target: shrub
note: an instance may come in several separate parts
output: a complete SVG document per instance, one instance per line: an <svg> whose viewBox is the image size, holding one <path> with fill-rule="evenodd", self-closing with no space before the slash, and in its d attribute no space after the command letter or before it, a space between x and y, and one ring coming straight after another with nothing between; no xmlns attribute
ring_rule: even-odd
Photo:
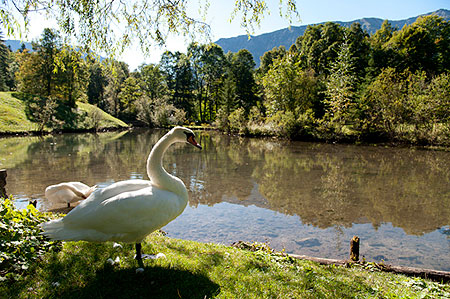
<svg viewBox="0 0 450 299"><path fill-rule="evenodd" d="M145 97L140 98L136 104L137 114L137 118L144 123L149 126L162 127L167 127L171 125L179 125L183 124L186 120L186 113L181 109L177 108L171 104L167 103L167 100L163 98L157 99L153 102L149 99Z"/></svg>
<svg viewBox="0 0 450 299"><path fill-rule="evenodd" d="M230 130L234 132L245 133L246 129L247 121L245 116L245 112L244 108L241 107L232 112L228 117L229 124Z"/></svg>
<svg viewBox="0 0 450 299"><path fill-rule="evenodd" d="M17 210L14 205L12 197L8 198L0 198L0 282L9 279L16 279L30 267L31 263L36 261L46 252L57 247L59 243L50 241L40 234L41 230L38 225L43 222L50 220L49 215L40 212L32 205L28 205L26 209L22 210Z"/></svg>
<svg viewBox="0 0 450 299"><path fill-rule="evenodd" d="M228 119L229 115L224 108L220 108L217 113L216 115L216 119L214 123L215 126L221 130L228 131L230 130L229 123Z"/></svg>

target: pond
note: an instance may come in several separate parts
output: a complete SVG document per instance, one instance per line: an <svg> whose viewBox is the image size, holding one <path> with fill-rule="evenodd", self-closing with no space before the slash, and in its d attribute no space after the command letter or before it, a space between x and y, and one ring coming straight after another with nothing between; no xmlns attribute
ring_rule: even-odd
<svg viewBox="0 0 450 299"><path fill-rule="evenodd" d="M450 153L417 149L293 142L270 139L242 138L211 131L196 132L204 150L182 144L176 144L167 151L164 162L167 171L181 178L190 191L190 202L183 214L163 228L170 237L227 244L240 240L266 242L273 248L291 253L320 257L342 259L348 258L350 240L354 234L361 238L361 254L368 260L391 264L450 271ZM64 206L52 206L43 196L46 186L65 181L81 181L89 185L97 184L100 188L117 181L132 178L147 178L145 164L152 145L167 131L161 130L136 130L128 132L116 132L96 134L69 134L40 137L20 137L0 139L0 168L8 168L6 192L15 196L19 207L25 207L30 199L38 199L38 209L55 211L63 210Z"/></svg>

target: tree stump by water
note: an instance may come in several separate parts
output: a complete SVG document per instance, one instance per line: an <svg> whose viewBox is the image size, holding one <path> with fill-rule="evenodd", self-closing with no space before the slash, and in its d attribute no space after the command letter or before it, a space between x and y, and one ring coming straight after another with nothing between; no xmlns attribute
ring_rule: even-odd
<svg viewBox="0 0 450 299"><path fill-rule="evenodd" d="M0 197L7 197L6 192L5 185L6 187L6 181L7 173L6 169L0 169Z"/></svg>
<svg viewBox="0 0 450 299"><path fill-rule="evenodd" d="M357 236L353 236L353 237L350 242L350 260L353 261L359 261L359 252L360 238Z"/></svg>

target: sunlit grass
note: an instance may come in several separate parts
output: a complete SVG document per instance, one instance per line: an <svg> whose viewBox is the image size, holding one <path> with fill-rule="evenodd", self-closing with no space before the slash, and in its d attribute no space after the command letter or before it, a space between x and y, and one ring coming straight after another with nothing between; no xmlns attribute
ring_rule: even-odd
<svg viewBox="0 0 450 299"><path fill-rule="evenodd" d="M13 97L11 92L0 92L0 132L17 132L32 131L37 130L37 125L31 122L27 117L25 111L25 103L17 98Z"/></svg>
<svg viewBox="0 0 450 299"><path fill-rule="evenodd" d="M140 298L315 298L397 298L450 297L450 286L420 279L380 272L371 272L358 267L323 266L309 261L302 261L264 251L251 252L228 246L173 239L155 233L148 237L143 245L143 252L152 254L164 253L165 257L154 260L145 260L145 272L136 274L138 265L134 258L134 247L130 244L123 244L123 247L113 247L112 243L97 244L84 242L69 242L64 244L62 251L49 253L31 269L30 274L17 282L3 282L0 292L11 298ZM112 266L108 259L117 261Z"/></svg>
<svg viewBox="0 0 450 299"><path fill-rule="evenodd" d="M38 130L38 124L29 119L26 113L26 104L25 100L14 97L12 92L0 92L0 132L3 133L30 132ZM75 130L99 130L113 128L125 128L129 126L126 123L112 116L93 105L81 102L77 102L77 116L72 118L79 120L74 123L73 119L67 122L64 120L60 120L67 126L68 123L72 124L66 129ZM51 128L44 128L44 131L51 131Z"/></svg>

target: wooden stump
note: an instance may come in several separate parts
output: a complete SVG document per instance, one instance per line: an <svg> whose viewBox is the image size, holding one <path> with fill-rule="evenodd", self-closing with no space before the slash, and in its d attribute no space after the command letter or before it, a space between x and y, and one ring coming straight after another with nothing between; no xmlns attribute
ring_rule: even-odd
<svg viewBox="0 0 450 299"><path fill-rule="evenodd" d="M6 169L0 169L0 197L7 197L6 192L5 185L6 187L6 181L7 173Z"/></svg>
<svg viewBox="0 0 450 299"><path fill-rule="evenodd" d="M350 242L350 260L353 261L359 261L359 252L360 238L357 236L353 236L353 237Z"/></svg>

